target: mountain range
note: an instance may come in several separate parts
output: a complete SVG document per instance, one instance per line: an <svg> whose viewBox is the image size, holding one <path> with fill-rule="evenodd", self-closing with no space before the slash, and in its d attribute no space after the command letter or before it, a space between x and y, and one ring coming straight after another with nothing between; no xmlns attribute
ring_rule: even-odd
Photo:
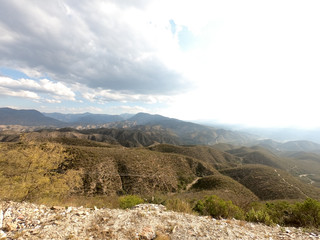
<svg viewBox="0 0 320 240"><path fill-rule="evenodd" d="M309 152L320 153L320 144L311 141L301 140L283 142L270 139L264 139L260 136L240 131L230 130L184 121L155 114L155 115L144 113L115 115L86 113L78 114L44 113L34 110L19 110L8 108L0 108L0 125L6 125L1 129L14 129L13 126L20 125L22 129L33 130L38 129L38 133L34 133L34 135L45 135L50 133L50 135L64 137L66 130L62 128L72 129L73 134L73 138L89 139L103 142L104 141L116 142L122 145L134 147L141 146L148 146L157 143L165 143L179 145L212 145L220 143L227 143L240 146L260 146L275 153L288 152ZM11 134L9 138L2 133L0 139L15 139Z"/></svg>
<svg viewBox="0 0 320 240"><path fill-rule="evenodd" d="M106 131L120 138L119 135L125 135L128 142L127 136L132 136L136 139L145 139L143 143L128 144L131 146L141 145L145 146L146 142L151 143L159 142L162 143L188 144L199 144L210 145L221 142L226 142L236 144L247 144L255 139L255 135L215 128L167 117L145 113L140 113L133 115L128 114L118 115L96 114L85 113L81 114L41 113L35 110L18 110L7 108L0 108L0 125L12 125L35 126L46 128L56 129L65 127L84 130L87 129L84 133L99 134L100 128L114 129ZM97 129L95 133L94 129Z"/></svg>
<svg viewBox="0 0 320 240"><path fill-rule="evenodd" d="M319 199L320 193L320 144L304 140L287 142L279 142L269 139L261 139L257 136L247 133L215 128L203 125L162 116L143 113L132 115L109 115L85 113L76 115L55 113L47 115L34 110L16 110L3 107L0 111L0 125L4 125L0 134L1 149L4 157L13 151L19 154L27 150L23 147L29 145L32 156L37 156L32 151L34 144L39 144L39 151L43 151L44 142L61 146L68 155L55 171L61 175L71 170L81 178L81 185L77 189L76 196L111 196L127 194L145 195L151 197L159 193L184 199L202 199L206 196L214 194L226 200L231 200L238 205L247 207L251 202L282 199L299 200L309 197ZM7 178L15 176L17 159L9 159L0 165ZM13 124L39 128L22 132L9 130Z"/></svg>

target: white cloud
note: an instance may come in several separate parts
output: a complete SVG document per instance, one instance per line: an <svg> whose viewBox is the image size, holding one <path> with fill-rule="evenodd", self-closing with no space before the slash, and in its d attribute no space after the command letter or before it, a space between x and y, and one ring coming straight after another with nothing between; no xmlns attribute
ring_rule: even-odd
<svg viewBox="0 0 320 240"><path fill-rule="evenodd" d="M118 91L106 90L98 89L96 90L88 88L87 87L78 85L78 91L81 92L83 97L87 100L93 102L97 102L103 104L109 102L120 102L124 103L131 102L141 102L151 104L168 101L171 98L167 96L157 95L149 95L137 94L125 93Z"/></svg>
<svg viewBox="0 0 320 240"><path fill-rule="evenodd" d="M0 21L9 32L14 41L2 41L3 49L0 48L0 64L15 68L17 67L27 69L34 68L39 72L47 73L49 77L59 82L72 83L80 83L89 87L131 92L135 94L157 94L168 95L186 87L184 76L172 65L172 53L176 51L177 46L176 42L171 36L171 32L168 28L170 19L160 22L154 21L154 17L142 6L147 5L147 1L140 1L136 4L126 4L116 1L107 1L97 0L89 2L58 1L53 0L48 3L41 1L24 1L20 2L4 0L1 4L0 13Z"/></svg>
<svg viewBox="0 0 320 240"><path fill-rule="evenodd" d="M46 99L43 101L50 103L61 103L61 100L53 99Z"/></svg>
<svg viewBox="0 0 320 240"><path fill-rule="evenodd" d="M30 79L21 79L15 80L11 78L2 76L0 76L0 87L8 89L13 92L15 91L19 92L24 91L24 92L33 93L38 96L35 92L40 93L45 93L49 94L55 98L60 99L75 100L75 93L68 87L61 83L57 82L53 82L47 79L42 79L38 81Z"/></svg>
<svg viewBox="0 0 320 240"><path fill-rule="evenodd" d="M126 113L135 114L141 112L148 112L148 109L145 108L137 105L135 106L121 105L123 106L116 106L108 108L109 114L117 114Z"/></svg>
<svg viewBox="0 0 320 240"><path fill-rule="evenodd" d="M62 105L60 105L55 107L45 106L43 105L39 107L43 110L41 111L43 111L47 113L52 112L69 113L76 114L88 112L93 113L104 113L102 108L100 108L92 106L71 107L66 107Z"/></svg>
<svg viewBox="0 0 320 240"><path fill-rule="evenodd" d="M24 90L13 90L0 86L0 95L16 97L22 98L26 98L35 100L39 100L40 98L41 97L37 94L33 92Z"/></svg>
<svg viewBox="0 0 320 240"><path fill-rule="evenodd" d="M31 78L35 79L39 79L44 77L44 74L36 69L37 68L17 68L18 71L19 69L19 71L24 73Z"/></svg>
<svg viewBox="0 0 320 240"><path fill-rule="evenodd" d="M53 82L47 79L42 79L39 81L40 83L41 88L49 93L53 94L57 97L64 99L73 100L75 100L75 94L71 89L60 82Z"/></svg>
<svg viewBox="0 0 320 240"><path fill-rule="evenodd" d="M89 2L68 0L46 2L21 0L20 2L5 0L0 2L0 32L5 34L0 35L0 65L20 69L37 80L19 79L0 80L2 92L27 91L41 97L46 93L53 102L63 99L75 100L76 96L82 96L83 104L129 103L136 105L150 103L150 109L160 103L168 103L168 108L160 112L166 115L184 119L211 118L223 121L262 124L288 123L293 124L314 124L320 121L317 111L319 96L320 36L320 2L312 0L305 1L287 0L275 1L233 0L219 1L205 0L193 1L189 0L163 1L148 0L132 1L106 1L94 0ZM190 34L191 47L181 50L179 32L186 28ZM174 20L177 30L172 34L169 20ZM49 79L38 80L45 76Z"/></svg>

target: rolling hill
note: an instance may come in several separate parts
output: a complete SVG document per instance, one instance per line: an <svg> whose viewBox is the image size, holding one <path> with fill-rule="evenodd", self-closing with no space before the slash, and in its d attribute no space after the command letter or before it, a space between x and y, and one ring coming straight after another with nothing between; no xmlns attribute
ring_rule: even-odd
<svg viewBox="0 0 320 240"><path fill-rule="evenodd" d="M225 151L235 156L242 158L244 164L260 164L269 166L277 168L282 168L280 158L275 154L268 150L258 146L255 146L251 147L242 147L229 150Z"/></svg>
<svg viewBox="0 0 320 240"><path fill-rule="evenodd" d="M319 199L320 193L320 189L309 184L305 184L298 179L294 177L287 172L281 170L266 166L256 164L252 165L248 164L240 167L223 170L219 171L223 174L229 176L243 185L249 189L261 199L263 200L284 199L304 199L308 197Z"/></svg>
<svg viewBox="0 0 320 240"><path fill-rule="evenodd" d="M179 154L195 158L201 160L210 164L216 169L222 169L226 168L235 167L243 164L242 159L226 152L219 151L209 146L178 146L166 144L160 144L149 147L150 150L154 151Z"/></svg>

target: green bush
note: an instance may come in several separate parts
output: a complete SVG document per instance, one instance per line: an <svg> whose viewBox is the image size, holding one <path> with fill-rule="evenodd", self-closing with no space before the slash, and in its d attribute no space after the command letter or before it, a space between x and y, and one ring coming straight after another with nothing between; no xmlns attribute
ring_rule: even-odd
<svg viewBox="0 0 320 240"><path fill-rule="evenodd" d="M310 227L314 227L319 228L320 226L320 202L310 198L308 198L302 203L296 203L294 207L293 216L293 217L292 221L297 223L299 226Z"/></svg>
<svg viewBox="0 0 320 240"><path fill-rule="evenodd" d="M288 202L284 201L278 201L280 202L266 203L265 206L265 210L267 213L271 218L274 223L281 225L292 225L292 224L293 204L289 204Z"/></svg>
<svg viewBox="0 0 320 240"><path fill-rule="evenodd" d="M134 206L140 204L144 202L144 200L138 196L134 195L126 195L128 196L123 196L119 197L119 204L120 208L124 209L133 207Z"/></svg>
<svg viewBox="0 0 320 240"><path fill-rule="evenodd" d="M242 210L237 206L235 205L230 201L225 201L214 195L211 195L213 196L207 197L204 201L204 202L200 200L196 204L194 208L194 210L198 212L202 215L209 215L215 218L231 218L242 219L244 218L244 214Z"/></svg>
<svg viewBox="0 0 320 240"><path fill-rule="evenodd" d="M246 221L259 222L269 225L274 224L278 224L284 226L307 227L311 227L320 228L320 202L314 199L308 198L303 202L289 203L285 201L274 202L270 203L263 204L256 204L251 210L246 213Z"/></svg>
<svg viewBox="0 0 320 240"><path fill-rule="evenodd" d="M273 225L274 223L271 218L267 211L263 210L256 210L252 208L251 210L246 213L245 221L256 222L263 223L267 225Z"/></svg>

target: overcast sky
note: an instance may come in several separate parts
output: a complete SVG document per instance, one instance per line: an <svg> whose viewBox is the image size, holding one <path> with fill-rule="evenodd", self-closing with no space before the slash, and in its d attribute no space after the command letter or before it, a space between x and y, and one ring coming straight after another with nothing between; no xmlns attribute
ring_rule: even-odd
<svg viewBox="0 0 320 240"><path fill-rule="evenodd" d="M0 0L0 107L11 107L21 109L35 109L44 112L80 113L85 112L115 114L144 112L155 113L186 120L212 120L223 123L236 123L258 126L281 126L320 127L320 34L320 2L307 0L229 1L199 0L195 1L181 0L48 0Z"/></svg>

